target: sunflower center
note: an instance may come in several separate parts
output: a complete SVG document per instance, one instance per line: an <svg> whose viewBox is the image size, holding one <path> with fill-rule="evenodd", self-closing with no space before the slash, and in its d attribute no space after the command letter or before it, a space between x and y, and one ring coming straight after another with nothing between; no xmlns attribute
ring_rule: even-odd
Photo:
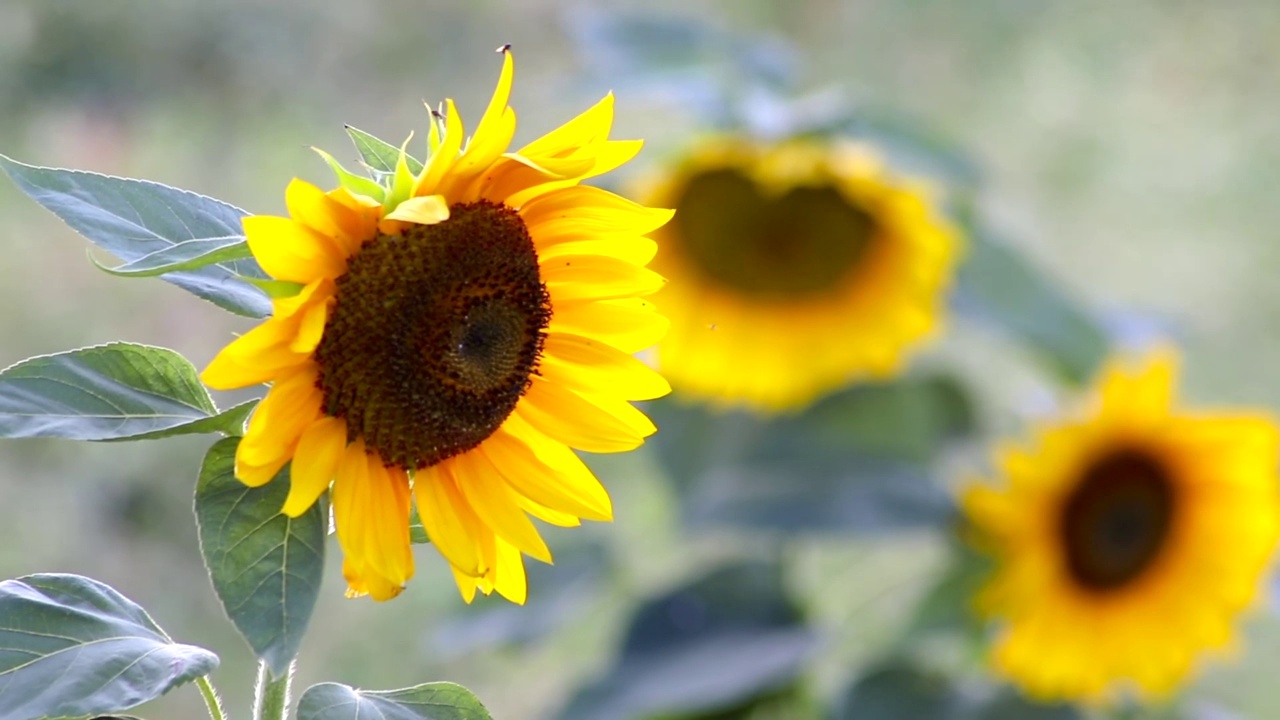
<svg viewBox="0 0 1280 720"><path fill-rule="evenodd" d="M1091 590L1104 591L1122 587L1143 573L1157 557L1169 535L1175 506L1174 488L1166 471L1159 462L1144 453L1132 450L1123 450L1106 456L1091 466L1066 501L1061 527L1069 572L1080 585Z"/></svg>
<svg viewBox="0 0 1280 720"><path fill-rule="evenodd" d="M672 222L689 258L708 278L744 294L769 298L792 298L824 293L836 287L862 260L877 234L877 222L867 211L851 203L838 189L830 186L799 186L779 196L764 196L756 183L736 170L727 169L704 172L690 179L677 203L677 211Z"/></svg>
<svg viewBox="0 0 1280 720"><path fill-rule="evenodd" d="M427 467L477 446L498 428L515 407L537 365L550 312L549 297L541 280L534 246L522 218L507 206L482 201L452 206L450 219L432 226L414 225L402 235L379 235L350 260L347 273L337 280L336 302L315 353L326 414L346 420L351 439L360 438L386 462L406 468Z"/></svg>

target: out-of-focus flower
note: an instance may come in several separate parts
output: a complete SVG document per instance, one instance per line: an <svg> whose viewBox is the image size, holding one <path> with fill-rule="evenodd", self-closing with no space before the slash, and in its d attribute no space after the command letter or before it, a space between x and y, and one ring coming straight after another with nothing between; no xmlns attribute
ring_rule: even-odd
<svg viewBox="0 0 1280 720"><path fill-rule="evenodd" d="M658 365L678 392L722 406L743 405L762 411L793 410L854 379L890 377L901 371L909 355L939 328L961 244L955 229L940 215L926 186L893 176L867 147L846 141L790 140L774 145L733 137L708 140L641 192L645 201L677 209L675 219L656 235L660 249L653 267L671 280L654 300L672 321L672 329L657 351Z"/></svg>
<svg viewBox="0 0 1280 720"><path fill-rule="evenodd" d="M1003 487L974 486L962 496L973 542L996 559L998 570L976 599L980 611L995 620L998 630L992 657L995 668L1035 698L1107 701L1125 689L1147 698L1165 696L1184 682L1201 656L1230 646L1236 617L1253 601L1280 534L1280 500L1276 472L1280 451L1280 431L1272 418L1253 412L1194 413L1175 403L1176 367L1171 351L1161 351L1136 368L1112 362L1086 409L1040 429L1029 445L1004 448L997 457Z"/></svg>

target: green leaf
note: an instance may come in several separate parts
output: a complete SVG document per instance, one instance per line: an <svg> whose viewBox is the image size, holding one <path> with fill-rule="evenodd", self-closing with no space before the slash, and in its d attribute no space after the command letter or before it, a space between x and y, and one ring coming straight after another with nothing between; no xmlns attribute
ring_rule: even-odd
<svg viewBox="0 0 1280 720"><path fill-rule="evenodd" d="M132 262L115 267L108 267L90 258L98 268L110 274L122 277L153 277L180 271L197 269L213 264L252 257L246 240L233 238L218 238L186 241L158 251Z"/></svg>
<svg viewBox="0 0 1280 720"><path fill-rule="evenodd" d="M416 507L415 503L410 510L410 539L412 543L419 544L425 544L430 543L430 539L425 530L425 528Z"/></svg>
<svg viewBox="0 0 1280 720"><path fill-rule="evenodd" d="M298 700L297 720L359 720L363 718L381 718L385 720L491 720L490 714L472 692L459 685L447 682L433 682L393 691L366 691L335 683L322 683L309 687Z"/></svg>
<svg viewBox="0 0 1280 720"><path fill-rule="evenodd" d="M630 621L625 640L613 667L596 681L579 691L558 716L564 720L597 720L645 717L667 714L702 713L727 709L791 686L819 647L818 634L804 625L797 608L787 596L777 564L745 562L725 566L642 605Z"/></svg>
<svg viewBox="0 0 1280 720"><path fill-rule="evenodd" d="M195 368L181 355L169 349L126 343L115 343L27 359L0 372L0 438L46 437L94 441L135 440L214 432L239 435L253 403L245 403L220 414L196 374Z"/></svg>
<svg viewBox="0 0 1280 720"><path fill-rule="evenodd" d="M316 603L323 574L327 513L323 499L299 518L290 518L280 512L291 485L287 468L268 484L250 489L234 477L234 460L239 438L227 438L214 443L204 458L194 499L202 553L217 595L232 622L276 677L281 677L298 651Z"/></svg>
<svg viewBox="0 0 1280 720"><path fill-rule="evenodd" d="M734 526L786 532L830 530L874 534L917 528L935 528L951 520L955 508L951 496L933 477L933 460L949 440L973 432L975 412L964 386L947 375L908 376L889 383L860 385L824 398L800 414L765 419L743 411L723 413L664 399L645 408L662 431L652 441L682 497L681 513L689 526Z"/></svg>
<svg viewBox="0 0 1280 720"><path fill-rule="evenodd" d="M173 250L174 246L191 242L234 243L244 240L241 219L247 212L228 204L191 192L148 181L121 178L81 171L31 166L0 156L0 165L21 190L90 241L124 261L125 267L162 252L173 252L180 256L186 251ZM247 259L225 259L193 269L184 269L162 275L163 279L236 314L263 318L272 312L267 297L244 278L265 278L257 262Z"/></svg>
<svg viewBox="0 0 1280 720"><path fill-rule="evenodd" d="M902 720L906 718L936 720L1080 720L1082 712L1066 704L1036 704L1022 698L1009 689L973 688L956 684L944 674L918 667L903 659L892 659L867 671L846 689L832 716L832 720Z"/></svg>
<svg viewBox="0 0 1280 720"><path fill-rule="evenodd" d="M363 161L371 170L381 174L395 174L401 153L400 148L375 137L368 133L349 125L345 127ZM406 161L409 172L415 175L420 174L424 166L421 162L406 153Z"/></svg>
<svg viewBox="0 0 1280 720"><path fill-rule="evenodd" d="M0 582L0 717L10 720L91 716L125 711L162 695L177 686L212 672L218 665L218 657L205 649L174 643L140 607L105 584L81 576L58 574L41 574Z"/></svg>
<svg viewBox="0 0 1280 720"><path fill-rule="evenodd" d="M1077 384L1088 382L1108 352L1108 338L1102 326L1023 257L985 228L976 226L971 228L967 260L958 271L955 309L997 326L1042 355L1065 378Z"/></svg>

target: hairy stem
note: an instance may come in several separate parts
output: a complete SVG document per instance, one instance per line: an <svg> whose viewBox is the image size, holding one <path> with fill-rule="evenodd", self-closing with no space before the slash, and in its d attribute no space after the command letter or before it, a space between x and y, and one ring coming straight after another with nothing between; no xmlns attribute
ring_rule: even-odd
<svg viewBox="0 0 1280 720"><path fill-rule="evenodd" d="M206 704L211 720L227 720L225 712L222 706L221 701L215 689L207 676L201 676L194 681L199 690Z"/></svg>
<svg viewBox="0 0 1280 720"><path fill-rule="evenodd" d="M256 687L253 717L257 720L285 720L290 702L291 681L297 661L291 663L281 678L275 678L265 662L260 662Z"/></svg>

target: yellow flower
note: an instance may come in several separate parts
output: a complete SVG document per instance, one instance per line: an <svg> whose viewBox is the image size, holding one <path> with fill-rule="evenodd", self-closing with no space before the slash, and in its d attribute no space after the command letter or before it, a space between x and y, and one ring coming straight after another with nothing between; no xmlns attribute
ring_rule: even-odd
<svg viewBox="0 0 1280 720"><path fill-rule="evenodd" d="M657 349L659 367L678 391L720 406L743 405L766 412L798 408L854 379L890 377L901 370L909 354L938 329L960 246L957 233L936 211L925 187L893 177L866 148L846 141L792 140L773 145L731 137L706 141L643 194L646 201L677 209L675 219L655 237L660 246L653 268L671 280L654 301L672 319L672 330Z"/></svg>
<svg viewBox="0 0 1280 720"><path fill-rule="evenodd" d="M204 382L220 390L271 382L236 453L236 475L250 487L266 483L291 460L291 488L282 511L298 517L332 485L332 506L350 592L383 600L396 596L414 572L408 527L411 495L431 541L450 564L466 601L479 589L522 603L527 595L522 553L549 562L552 556L529 515L559 527L612 519L607 492L571 449L614 453L638 447L656 428L627 401L658 397L669 391L665 380L630 355L658 341L669 324L643 297L656 291L664 280L644 266L655 252L653 241L643 236L669 220L671 212L647 208L578 182L614 169L638 153L641 141L611 141L612 95L557 130L512 153L507 150L517 124L508 100L514 70L507 52L494 96L468 143L452 100L431 130L426 165L414 174L402 149L397 170L382 186L339 172L342 186L328 193L295 179L285 192L289 218L257 216L243 221L250 249L269 276L302 287L296 295L274 300L274 315L224 348L203 373Z"/></svg>
<svg viewBox="0 0 1280 720"><path fill-rule="evenodd" d="M995 668L1036 698L1105 701L1128 689L1148 698L1166 696L1188 677L1200 656L1231 647L1234 619L1253 601L1280 534L1280 502L1275 471L1280 454L1280 431L1273 419L1260 413L1196 413L1178 408L1173 396L1177 373L1172 352L1158 353L1136 368L1113 363L1105 372L1097 395L1083 412L1040 429L1029 446L1004 448L996 458L1007 485L1002 489L974 486L961 499L977 545L996 559L998 569L976 599L980 611L996 620L999 631L992 658Z"/></svg>

